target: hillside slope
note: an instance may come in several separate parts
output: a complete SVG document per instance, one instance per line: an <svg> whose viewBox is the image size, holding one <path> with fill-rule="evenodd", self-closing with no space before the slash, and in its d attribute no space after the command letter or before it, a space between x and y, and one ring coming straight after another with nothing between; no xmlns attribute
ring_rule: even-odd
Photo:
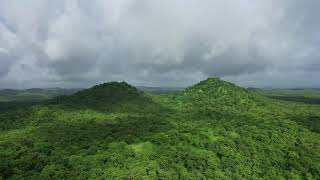
<svg viewBox="0 0 320 180"><path fill-rule="evenodd" d="M90 179L320 179L320 106L277 102L252 93L233 84L214 78L210 78L180 92L157 95L151 95L142 92L124 82L120 83L107 83L82 91L70 96L61 96L47 103L36 105L28 108L0 113L0 168L0 175L5 179L70 179L75 178Z"/></svg>

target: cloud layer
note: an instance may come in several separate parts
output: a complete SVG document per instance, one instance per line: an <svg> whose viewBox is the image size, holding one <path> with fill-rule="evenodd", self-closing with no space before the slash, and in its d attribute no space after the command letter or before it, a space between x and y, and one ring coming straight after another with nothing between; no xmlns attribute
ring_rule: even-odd
<svg viewBox="0 0 320 180"><path fill-rule="evenodd" d="M120 0L116 1L108 0L30 0L26 2L15 0L0 0L0 88L17 88L61 86L68 87L82 87L110 80L125 80L136 85L163 86L185 86L210 76L218 76L244 86L256 86L293 87L302 86L315 87L320 86L320 34L320 25L318 21L320 4L318 0L301 1L297 0L285 0L281 1L271 0L252 1L214 0L165 0L161 1L139 0Z"/></svg>

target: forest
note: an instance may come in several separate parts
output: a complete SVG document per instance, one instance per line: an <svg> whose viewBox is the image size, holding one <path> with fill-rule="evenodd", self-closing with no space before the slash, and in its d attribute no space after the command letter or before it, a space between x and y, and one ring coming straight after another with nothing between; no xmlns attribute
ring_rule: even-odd
<svg viewBox="0 0 320 180"><path fill-rule="evenodd" d="M139 90L125 82L110 82L102 84L70 94L65 94L38 102L0 102L0 179L311 179L320 179L320 105L316 103L296 102L272 98L259 93L216 78L209 78L183 90L157 93Z"/></svg>

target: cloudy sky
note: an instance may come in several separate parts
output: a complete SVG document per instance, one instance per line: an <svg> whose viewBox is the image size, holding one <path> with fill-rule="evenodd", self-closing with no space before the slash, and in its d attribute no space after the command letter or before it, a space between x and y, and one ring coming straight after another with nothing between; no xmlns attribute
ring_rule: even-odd
<svg viewBox="0 0 320 180"><path fill-rule="evenodd" d="M242 86L261 87L320 87L320 0L314 0L244 0L238 1L230 0L82 0L0 0L0 89L8 88L55 87L87 87L98 83L115 80L124 80L135 85L156 86L183 86L190 85L209 76L217 76Z"/></svg>

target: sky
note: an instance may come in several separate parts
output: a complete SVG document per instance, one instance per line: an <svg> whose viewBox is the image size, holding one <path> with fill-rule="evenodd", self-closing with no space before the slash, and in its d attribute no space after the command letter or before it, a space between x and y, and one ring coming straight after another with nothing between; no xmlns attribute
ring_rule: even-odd
<svg viewBox="0 0 320 180"><path fill-rule="evenodd" d="M92 0L30 0L26 1L16 0L0 0L0 89L11 88L54 87L81 88L109 81L126 81L134 85L153 86L188 86L213 75L246 87L320 87L320 10L320 0L261 0L257 1L245 0L238 1L232 0Z"/></svg>

